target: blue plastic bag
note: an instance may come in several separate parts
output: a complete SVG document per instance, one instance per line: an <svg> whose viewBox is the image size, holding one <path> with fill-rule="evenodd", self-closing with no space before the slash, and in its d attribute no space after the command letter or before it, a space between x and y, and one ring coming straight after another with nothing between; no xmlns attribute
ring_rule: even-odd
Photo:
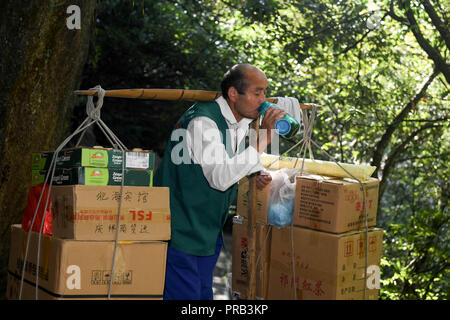
<svg viewBox="0 0 450 320"><path fill-rule="evenodd" d="M284 168L271 173L272 179L270 189L269 209L268 218L268 223L278 228L283 228L291 225L293 217L295 193L296 183L294 178L292 183L290 177L297 169L288 169Z"/></svg>

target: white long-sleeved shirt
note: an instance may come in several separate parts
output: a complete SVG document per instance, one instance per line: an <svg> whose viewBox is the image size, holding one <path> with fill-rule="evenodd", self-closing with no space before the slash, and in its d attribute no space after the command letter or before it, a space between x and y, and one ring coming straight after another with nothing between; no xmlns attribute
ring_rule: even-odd
<svg viewBox="0 0 450 320"><path fill-rule="evenodd" d="M220 191L224 191L244 177L253 173L264 170L259 158L260 156L257 150L251 145L242 152L238 154L237 149L249 130L249 125L254 119L244 118L237 122L227 102L222 96L216 99L220 107L221 112L228 124L230 141L226 141L227 146L231 148L234 152L234 157L229 157L221 138L220 132L215 122L207 117L197 117L190 121L186 133L186 143L189 153L189 155L193 162L200 165L204 175L211 187ZM301 122L301 112L297 99L293 98L278 98L278 105L285 111L291 114L297 121Z"/></svg>

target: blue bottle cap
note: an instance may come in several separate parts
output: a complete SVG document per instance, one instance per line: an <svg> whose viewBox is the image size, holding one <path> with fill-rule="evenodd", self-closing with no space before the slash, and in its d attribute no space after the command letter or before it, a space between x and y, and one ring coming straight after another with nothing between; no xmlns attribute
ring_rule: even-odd
<svg viewBox="0 0 450 320"><path fill-rule="evenodd" d="M291 129L291 125L288 120L283 119L279 119L275 124L275 129L279 135L284 135L288 133Z"/></svg>

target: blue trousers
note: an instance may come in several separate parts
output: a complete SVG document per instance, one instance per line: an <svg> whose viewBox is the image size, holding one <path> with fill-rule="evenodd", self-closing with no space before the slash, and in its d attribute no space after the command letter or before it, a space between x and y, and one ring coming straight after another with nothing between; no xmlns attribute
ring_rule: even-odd
<svg viewBox="0 0 450 320"><path fill-rule="evenodd" d="M196 256L188 254L169 246L167 253L165 284L163 299L166 300L213 300L213 292L212 288L213 278L213 272L221 250L223 237L219 236L217 241L215 254L210 256Z"/></svg>

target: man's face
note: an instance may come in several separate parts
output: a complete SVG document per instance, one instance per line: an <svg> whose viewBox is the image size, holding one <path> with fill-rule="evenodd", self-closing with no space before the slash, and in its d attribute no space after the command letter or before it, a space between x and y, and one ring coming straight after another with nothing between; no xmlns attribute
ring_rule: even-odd
<svg viewBox="0 0 450 320"><path fill-rule="evenodd" d="M235 111L242 117L250 118L255 119L259 117L258 107L265 101L265 96L267 92L267 79L263 72L259 70L250 70L252 71L247 71L245 75L247 80L250 84L247 88L244 94L237 94L235 102Z"/></svg>

